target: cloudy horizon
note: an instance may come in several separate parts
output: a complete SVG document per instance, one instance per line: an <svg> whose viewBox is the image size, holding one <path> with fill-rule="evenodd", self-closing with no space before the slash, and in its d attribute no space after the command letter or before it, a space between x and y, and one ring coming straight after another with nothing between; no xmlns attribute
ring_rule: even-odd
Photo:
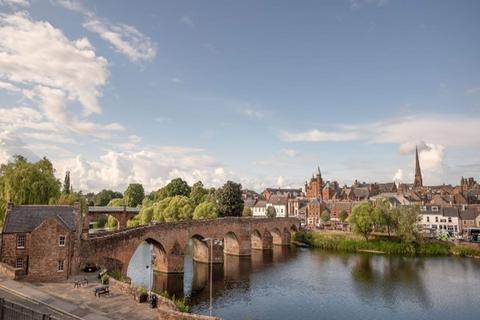
<svg viewBox="0 0 480 320"><path fill-rule="evenodd" d="M229 3L214 1L202 5L195 1L177 3L101 1L51 0L0 0L0 163L5 163L18 153L34 161L46 156L55 166L59 179L69 170L74 189L86 191L124 190L129 182L141 182L149 191L158 189L177 176L191 183L201 180L208 186L220 186L227 180L239 181L244 187L260 191L266 187L302 187L320 165L324 179L350 185L355 180L371 182L413 182L415 146L418 146L424 181L427 185L458 184L461 176L480 178L480 45L478 39L480 3L476 1L439 1L405 2L389 0L306 1L300 4L276 1Z"/></svg>

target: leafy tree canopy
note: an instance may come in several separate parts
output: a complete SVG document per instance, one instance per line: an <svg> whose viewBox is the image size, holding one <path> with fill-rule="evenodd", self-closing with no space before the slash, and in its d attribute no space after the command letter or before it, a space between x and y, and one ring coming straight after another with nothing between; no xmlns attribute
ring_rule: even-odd
<svg viewBox="0 0 480 320"><path fill-rule="evenodd" d="M117 192L110 190L103 189L98 193L96 194L94 198L94 202L95 206L107 206L110 201L111 200L117 198L123 198L123 194L121 192Z"/></svg>
<svg viewBox="0 0 480 320"><path fill-rule="evenodd" d="M247 207L244 207L242 214L242 216L247 217L251 217L253 214L251 208Z"/></svg>
<svg viewBox="0 0 480 320"><path fill-rule="evenodd" d="M205 201L208 195L208 190L204 188L203 183L199 181L192 185L190 194L190 198L194 203L197 206L201 203Z"/></svg>
<svg viewBox="0 0 480 320"><path fill-rule="evenodd" d="M125 202L123 198L113 198L115 199L111 199L107 205L109 207L119 207L125 205Z"/></svg>
<svg viewBox="0 0 480 320"><path fill-rule="evenodd" d="M217 209L215 203L207 201L205 201L198 205L195 209L193 215L193 219L212 219L217 218Z"/></svg>
<svg viewBox="0 0 480 320"><path fill-rule="evenodd" d="M12 202L19 205L26 204L48 204L51 198L57 198L60 194L60 182L54 175L54 170L51 162L46 157L34 163L28 162L26 158L18 155L14 157L14 161L0 166L0 197L7 202Z"/></svg>
<svg viewBox="0 0 480 320"><path fill-rule="evenodd" d="M124 193L125 204L131 207L135 207L141 204L145 196L143 185L138 183L130 183Z"/></svg>
<svg viewBox="0 0 480 320"><path fill-rule="evenodd" d="M186 197L190 196L191 189L187 182L180 178L176 178L172 180L166 186L158 190L156 194L156 199L154 200L162 200L168 197L181 196L186 196Z"/></svg>
<svg viewBox="0 0 480 320"><path fill-rule="evenodd" d="M217 190L215 195L216 199L217 207L219 212L219 216L241 216L243 209L244 205L242 197L242 189L241 184L236 183L231 181L227 181L223 186L223 187Z"/></svg>
<svg viewBox="0 0 480 320"><path fill-rule="evenodd" d="M350 225L353 231L360 234L364 236L367 241L368 237L373 230L374 225L373 212L374 208L370 202L364 202L354 207L348 219Z"/></svg>
<svg viewBox="0 0 480 320"><path fill-rule="evenodd" d="M330 213L328 211L324 211L323 213L322 211L321 218L320 216L322 222L325 223L329 221L330 221Z"/></svg>

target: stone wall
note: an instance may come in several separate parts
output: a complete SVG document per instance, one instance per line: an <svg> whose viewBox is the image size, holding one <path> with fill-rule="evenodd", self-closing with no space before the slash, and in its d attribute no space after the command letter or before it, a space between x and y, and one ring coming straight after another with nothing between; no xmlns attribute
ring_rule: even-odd
<svg viewBox="0 0 480 320"><path fill-rule="evenodd" d="M177 310L176 306L172 300L166 298L159 295L156 295L158 299L158 307L159 319L163 320L167 319L172 320L221 320L221 318L216 317L212 317L187 313L181 312ZM127 283L119 281L110 277L109 282L110 289L113 291L118 291L124 294L135 296L137 292L137 288Z"/></svg>
<svg viewBox="0 0 480 320"><path fill-rule="evenodd" d="M28 269L27 280L32 281L44 281L51 282L60 281L68 279L70 267L70 258L73 247L73 241L71 232L62 225L54 218L48 218L31 233L31 239L29 257L29 265ZM59 246L59 236L62 235L66 237L64 246ZM64 261L64 271L58 271L58 261Z"/></svg>

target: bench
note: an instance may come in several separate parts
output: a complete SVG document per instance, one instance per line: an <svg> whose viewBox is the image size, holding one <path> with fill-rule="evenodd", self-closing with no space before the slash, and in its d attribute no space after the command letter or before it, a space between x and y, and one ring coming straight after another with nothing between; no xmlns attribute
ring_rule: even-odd
<svg viewBox="0 0 480 320"><path fill-rule="evenodd" d="M101 297L99 296L103 295L110 295L109 288L109 286L103 286L95 288L94 292L95 296Z"/></svg>

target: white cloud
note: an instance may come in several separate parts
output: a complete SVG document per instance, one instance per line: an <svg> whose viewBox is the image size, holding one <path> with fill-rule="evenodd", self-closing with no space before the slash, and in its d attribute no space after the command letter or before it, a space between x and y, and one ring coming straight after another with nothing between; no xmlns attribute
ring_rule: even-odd
<svg viewBox="0 0 480 320"><path fill-rule="evenodd" d="M119 190L124 190L130 181L141 182L147 190L155 190L166 184L172 179L179 176L191 183L201 180L207 185L220 185L229 175L215 160L206 154L202 149L165 146L166 147L156 147L150 146L126 153L113 151L109 151L100 156L98 160L88 160L81 156L62 159L53 162L58 172L63 173L67 170L71 170L72 181L77 187L83 190L99 190L103 188L111 188Z"/></svg>
<svg viewBox="0 0 480 320"><path fill-rule="evenodd" d="M293 149L283 149L282 148L281 153L284 154L289 157L293 158L297 156L298 155L298 151L297 151Z"/></svg>
<svg viewBox="0 0 480 320"><path fill-rule="evenodd" d="M0 131L0 163L2 164L12 160L12 156L17 155L21 155L25 157L31 161L35 161L39 159L39 157L25 146L25 143L15 134L7 130L3 130L5 131Z"/></svg>
<svg viewBox="0 0 480 320"><path fill-rule="evenodd" d="M279 187L283 187L285 182L285 178L282 176L278 176L277 179L277 186Z"/></svg>
<svg viewBox="0 0 480 320"><path fill-rule="evenodd" d="M343 141L356 140L360 137L354 132L334 132L320 131L316 129L313 129L308 131L302 132L289 132L285 131L281 133L281 139L285 141L292 142L296 142L303 141L308 142L331 141Z"/></svg>
<svg viewBox="0 0 480 320"><path fill-rule="evenodd" d="M155 121L160 123L163 124L172 124L174 123L173 119L172 119L169 117L163 116L159 116L161 117L157 117L156 116Z"/></svg>
<svg viewBox="0 0 480 320"><path fill-rule="evenodd" d="M29 6L30 4L28 0L0 0L0 5L18 6Z"/></svg>
<svg viewBox="0 0 480 320"><path fill-rule="evenodd" d="M52 90L62 90L64 95L73 101L77 101L81 104L85 115L102 112L97 99L100 94L98 88L106 83L108 77L107 62L104 58L96 56L94 49L86 38L72 41L65 37L62 32L47 22L32 21L27 13L0 14L0 76L12 83L27 85L39 85L52 88Z"/></svg>
<svg viewBox="0 0 480 320"><path fill-rule="evenodd" d="M393 180L397 182L402 181L403 179L403 175L404 177L403 171L402 169L398 169L394 175Z"/></svg>
<svg viewBox="0 0 480 320"><path fill-rule="evenodd" d="M126 24L113 24L104 19L92 18L85 22L83 26L90 31L98 34L102 38L114 46L117 51L127 56L131 60L135 62L142 61L151 61L156 55L156 45L149 37L144 35L134 27Z"/></svg>
<svg viewBox="0 0 480 320"><path fill-rule="evenodd" d="M361 8L365 6L372 6L381 7L387 4L388 4L389 0L350 0L350 4L352 9L357 9Z"/></svg>
<svg viewBox="0 0 480 320"><path fill-rule="evenodd" d="M130 25L119 23L113 23L106 19L98 17L94 12L85 7L83 3L76 0L56 0L56 3L68 10L81 13L87 19L83 24L84 28L99 35L103 39L111 44L119 52L125 55L133 62L146 61L151 61L156 55L157 50L156 45L150 38L142 33L136 28Z"/></svg>
<svg viewBox="0 0 480 320"><path fill-rule="evenodd" d="M182 83L183 81L181 79L173 77L172 79L171 77L171 82L176 83Z"/></svg>
<svg viewBox="0 0 480 320"><path fill-rule="evenodd" d="M265 117L265 113L248 104L244 104L246 105L239 106L237 109L237 111L241 114L251 118L262 119Z"/></svg>
<svg viewBox="0 0 480 320"><path fill-rule="evenodd" d="M476 87L468 88L466 91L467 94L475 94L480 93L480 86Z"/></svg>
<svg viewBox="0 0 480 320"><path fill-rule="evenodd" d="M195 27L195 25L191 17L187 15L184 15L179 19L180 23L181 23L191 28Z"/></svg>
<svg viewBox="0 0 480 320"><path fill-rule="evenodd" d="M371 143L409 143L413 141L427 141L434 144L440 144L446 146L480 146L480 136L477 131L480 126L480 118L476 117L454 116L445 114L433 116L429 115L421 115L398 118L375 122L359 124L344 125L338 126L338 129L333 131L321 131L314 129L302 132L291 132L285 131L280 134L280 138L285 141L295 142L300 141L314 142L323 141L349 141L362 140Z"/></svg>

